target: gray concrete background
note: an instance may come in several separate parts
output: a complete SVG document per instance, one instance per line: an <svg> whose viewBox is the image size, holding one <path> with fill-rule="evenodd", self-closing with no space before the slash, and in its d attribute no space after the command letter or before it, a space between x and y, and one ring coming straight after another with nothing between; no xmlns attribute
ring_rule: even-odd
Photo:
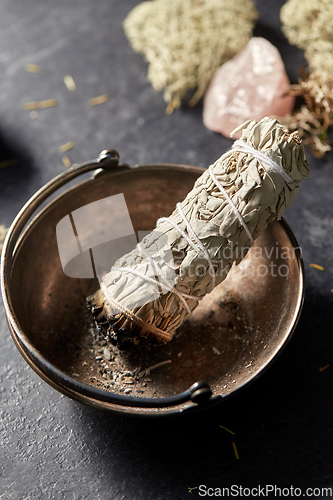
<svg viewBox="0 0 333 500"><path fill-rule="evenodd" d="M299 197L286 216L303 250L307 280L304 310L293 338L285 351L263 377L236 397L212 412L185 419L150 421L113 416L88 408L61 395L39 379L20 356L9 335L2 304L0 310L0 436L1 442L0 499L133 500L184 499L198 496L198 489L189 493L188 488L205 484L210 487L273 485L309 487L333 486L332 324L333 282L333 165L331 152L326 161L316 159L308 152L311 176L302 186ZM75 146L67 155L77 163L96 157L103 148L116 148L122 160L131 164L161 162L190 164L207 167L231 145L231 141L205 129L201 119L202 108L177 110L171 117L166 115L162 96L154 91L146 78L147 66L142 57L133 53L122 30L121 22L137 1L125 0L1 0L0 12L0 159L19 158L19 166L0 170L0 222L9 225L20 208L39 187L64 170L59 146L73 139ZM256 0L261 15L255 33L269 39L279 48L292 81L296 81L299 67L304 61L302 52L288 45L281 32L278 13L283 1ZM25 102L57 97L60 106L40 111L34 120L22 107ZM97 107L89 107L86 100L105 93L111 96L110 102ZM70 93L62 82L65 74L73 75L78 91ZM40 64L40 74L26 73L24 63ZM324 273L308 267L311 261L325 266ZM241 459L235 460L231 441L236 442ZM219 428L219 424L233 429L237 435L232 436ZM332 365L321 373L318 367Z"/></svg>

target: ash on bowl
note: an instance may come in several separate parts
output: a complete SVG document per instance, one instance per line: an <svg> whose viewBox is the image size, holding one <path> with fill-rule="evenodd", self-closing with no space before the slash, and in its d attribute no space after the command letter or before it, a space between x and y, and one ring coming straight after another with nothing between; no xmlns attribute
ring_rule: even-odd
<svg viewBox="0 0 333 500"><path fill-rule="evenodd" d="M258 348L260 332L254 325L243 299L234 292L229 292L222 283L210 294L203 299L189 320L184 323L170 343L166 344L127 345L125 349L120 349L95 328L88 313L86 318L89 328L83 339L75 363L69 367L68 374L79 378L83 382L114 393L142 397L165 397L184 391L197 380L206 380L217 394L226 394L243 382L239 375L241 370L253 372L255 362L249 358Z"/></svg>

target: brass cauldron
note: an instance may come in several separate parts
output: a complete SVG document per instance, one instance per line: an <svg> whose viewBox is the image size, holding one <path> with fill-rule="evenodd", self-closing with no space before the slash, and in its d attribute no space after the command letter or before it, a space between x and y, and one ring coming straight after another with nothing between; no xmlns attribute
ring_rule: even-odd
<svg viewBox="0 0 333 500"><path fill-rule="evenodd" d="M2 292L9 328L14 341L22 356L39 376L55 389L72 398L98 408L136 415L160 415L190 412L209 407L236 393L263 372L289 340L296 325L302 308L304 288L304 270L301 256L292 232L284 220L270 224L258 239L241 265L230 272L228 278L201 302L195 313L194 322L187 323L187 333L167 345L169 364L156 372L147 386L147 390L128 395L101 388L97 377L88 377L87 373L95 375L96 363L85 341L91 320L86 308L85 298L100 287L94 278L81 279L68 277L62 270L56 238L56 227L59 221L78 208L106 197L124 193L134 229L138 231L154 229L158 217L170 215L178 201L184 198L204 169L190 166L166 164L147 165L130 168L126 165L118 165L118 154L111 150L102 152L98 159L81 165L75 165L45 185L27 202L10 227L3 249L2 260ZM89 171L95 171L91 177L66 190L45 205L45 200L71 180ZM197 349L198 330L200 334L201 349ZM196 336L191 336L191 328L196 329Z"/></svg>

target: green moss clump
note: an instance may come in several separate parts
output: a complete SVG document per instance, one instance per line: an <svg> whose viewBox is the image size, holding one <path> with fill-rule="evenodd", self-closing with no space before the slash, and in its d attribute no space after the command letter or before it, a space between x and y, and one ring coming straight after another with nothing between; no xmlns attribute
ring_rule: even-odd
<svg viewBox="0 0 333 500"><path fill-rule="evenodd" d="M180 106L182 99L186 97L189 91L194 93L188 105L195 105L203 95L217 68L244 48L252 36L253 27L258 15L252 0L152 0L141 3L132 10L124 21L124 30L134 50L144 55L149 64L148 73L148 78L156 91L164 90L164 99L168 103L167 112L171 113L175 108Z"/></svg>
<svg viewBox="0 0 333 500"><path fill-rule="evenodd" d="M280 15L283 31L291 44L295 45L304 50L305 56L311 72L317 71L328 74L333 79L333 4L332 0L288 0L281 8Z"/></svg>

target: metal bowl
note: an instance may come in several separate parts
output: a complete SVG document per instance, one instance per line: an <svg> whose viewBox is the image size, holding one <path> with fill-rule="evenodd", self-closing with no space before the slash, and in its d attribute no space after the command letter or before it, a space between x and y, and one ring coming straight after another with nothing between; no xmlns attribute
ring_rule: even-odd
<svg viewBox="0 0 333 500"><path fill-rule="evenodd" d="M55 228L60 220L80 207L109 196L124 194L134 229L139 232L153 229L158 218L170 214L178 201L184 198L204 169L182 165L147 165L130 168L126 165L118 165L118 154L113 151L103 151L97 160L73 167L51 181L32 197L17 216L8 233L2 255L2 292L9 328L17 348L34 371L50 385L67 396L95 407L116 412L139 415L160 415L190 412L209 407L236 393L263 372L289 340L298 320L303 303L304 283L304 269L296 240L285 221L271 223L257 240L242 263L230 272L228 278L201 302L192 319L185 324L182 333L165 346L155 348L154 357L169 362L152 371L141 383L132 382L132 391L129 396L111 386L105 391L96 357L91 348L91 319L87 311L85 298L99 288L97 280L72 278L65 275L60 261ZM92 170L96 171L91 177L60 194L36 213L45 200L73 178ZM135 369L136 357L127 357L128 369ZM139 362L146 364L140 369L149 367L151 352Z"/></svg>

